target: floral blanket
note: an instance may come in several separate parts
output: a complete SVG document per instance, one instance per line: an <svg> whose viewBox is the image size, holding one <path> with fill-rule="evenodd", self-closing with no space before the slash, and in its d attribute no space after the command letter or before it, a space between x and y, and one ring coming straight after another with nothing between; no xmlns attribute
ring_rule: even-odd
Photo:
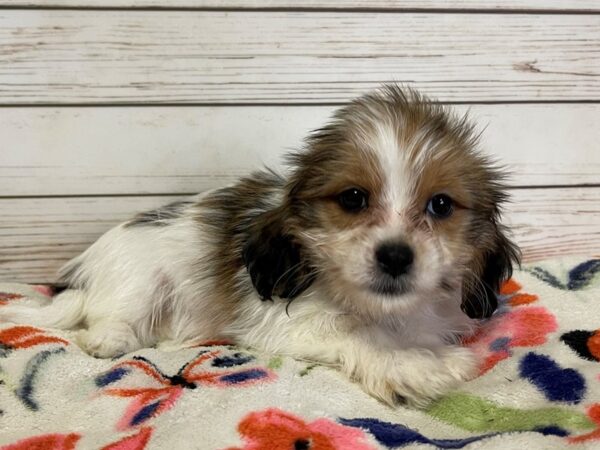
<svg viewBox="0 0 600 450"><path fill-rule="evenodd" d="M503 286L499 311L478 334L464 343L483 356L479 376L423 411L388 407L371 398L331 368L287 358L264 355L223 342L206 342L171 352L148 348L111 360L94 359L81 351L73 342L73 333L5 323L0 325L0 449L264 449L315 450L326 449L469 448L486 449L535 448L600 448L600 259L580 261L559 260L526 267ZM0 305L51 295L47 287L0 283Z"/></svg>

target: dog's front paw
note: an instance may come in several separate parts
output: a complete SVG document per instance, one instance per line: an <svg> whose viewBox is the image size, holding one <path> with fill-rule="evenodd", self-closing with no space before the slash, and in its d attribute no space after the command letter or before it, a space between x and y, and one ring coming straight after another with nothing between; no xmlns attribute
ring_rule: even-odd
<svg viewBox="0 0 600 450"><path fill-rule="evenodd" d="M449 346L441 353L441 357L447 370L454 375L456 379L460 382L468 381L476 377L478 373L480 359L476 355L473 351L465 347L453 346Z"/></svg>
<svg viewBox="0 0 600 450"><path fill-rule="evenodd" d="M119 356L139 349L141 346L132 329L129 325L123 322L110 322L107 321L95 324L86 330L81 330L77 337L77 342L80 347L89 354L97 358L109 358Z"/></svg>
<svg viewBox="0 0 600 450"><path fill-rule="evenodd" d="M431 401L443 395L461 383L471 378L476 374L477 362L475 355L469 349L453 346L448 346L436 352L424 349L414 349L396 352L391 359L390 366L377 369L383 371L377 375L371 371L371 375L382 377L378 381L371 376L365 378L363 385L366 390L376 397L391 405L405 405L420 408L427 406Z"/></svg>

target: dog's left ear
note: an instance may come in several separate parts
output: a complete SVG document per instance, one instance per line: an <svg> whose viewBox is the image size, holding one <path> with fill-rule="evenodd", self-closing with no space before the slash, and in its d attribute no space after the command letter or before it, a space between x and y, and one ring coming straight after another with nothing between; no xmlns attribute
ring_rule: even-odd
<svg viewBox="0 0 600 450"><path fill-rule="evenodd" d="M262 300L270 300L275 296L286 299L293 299L309 287L314 279L314 271L308 261L306 253L289 228L284 210L278 210L267 212L260 216L250 231L242 253L243 260L255 288Z"/></svg>
<svg viewBox="0 0 600 450"><path fill-rule="evenodd" d="M506 230L500 225L495 225L496 230L495 245L491 250L484 254L483 265L480 275L477 279L467 279L463 286L463 295L461 308L471 319L480 319L489 318L498 307L497 296L501 284L512 276L513 264L520 265L520 251L516 244L506 236Z"/></svg>

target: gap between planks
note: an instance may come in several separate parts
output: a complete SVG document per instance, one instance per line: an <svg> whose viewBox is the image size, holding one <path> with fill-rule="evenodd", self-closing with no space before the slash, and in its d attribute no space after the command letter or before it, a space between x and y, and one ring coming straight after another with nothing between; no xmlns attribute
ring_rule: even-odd
<svg viewBox="0 0 600 450"><path fill-rule="evenodd" d="M139 212L151 209L181 199L182 194L166 197L153 196L145 197L130 196L119 198L112 197L53 199L24 199L0 200L0 210L3 220L0 229L0 277L25 270L27 266L43 264L44 260L58 261L50 268L53 272L63 262L74 256L110 228ZM504 222L511 225L516 238L525 251L525 261L561 254L600 254L600 188L539 189L531 190L513 190L510 203L506 204Z"/></svg>
<svg viewBox="0 0 600 450"><path fill-rule="evenodd" d="M141 108L146 107L150 108L195 107L225 108L236 107L274 107L283 108L306 107L340 107L348 105L351 101L337 102L300 102L296 103L244 102L221 102L217 103L209 102L194 102L178 103L145 101L144 103L130 102L101 103L87 102L78 103L74 102L64 103L41 102L17 104L5 103L0 103L0 108L109 108L130 107ZM430 104L453 106L477 106L544 105L600 105L600 99L584 99L574 100L556 99L554 100L537 100L483 101L479 100L467 101L444 101L430 100Z"/></svg>
<svg viewBox="0 0 600 450"><path fill-rule="evenodd" d="M103 6L99 5L81 6L49 5L0 5L0 10L34 10L67 11L126 11L161 12L257 12L272 13L288 12L351 13L409 14L414 13L467 15L474 14L481 14L494 15L499 14L538 15L600 15L600 10L590 9L527 9L518 9L500 8L496 9L474 8L451 9L439 8L396 8L346 7L246 7L239 6L229 7L221 7L149 6Z"/></svg>
<svg viewBox="0 0 600 450"><path fill-rule="evenodd" d="M130 198L161 197L188 196L193 196L201 192L184 192L152 193L131 193L97 194L73 194L51 195L24 195L6 196L0 195L0 200L37 199L48 199L99 198L121 198L125 197ZM592 184L538 185L507 186L507 191L532 190L536 190L541 189L545 190L562 189L600 188L600 183L596 184Z"/></svg>
<svg viewBox="0 0 600 450"><path fill-rule="evenodd" d="M592 57L598 45L599 16L590 14L575 16L562 15L522 17L518 15L478 16L416 13L406 14L403 20L384 14L261 12L215 12L147 14L140 10L125 14L104 12L100 21L94 11L5 11L0 17L8 51L1 59L9 71L0 76L0 101L5 104L114 103L226 104L249 103L340 103L384 82L401 81L443 101L488 102L581 100L600 101L596 62Z"/></svg>

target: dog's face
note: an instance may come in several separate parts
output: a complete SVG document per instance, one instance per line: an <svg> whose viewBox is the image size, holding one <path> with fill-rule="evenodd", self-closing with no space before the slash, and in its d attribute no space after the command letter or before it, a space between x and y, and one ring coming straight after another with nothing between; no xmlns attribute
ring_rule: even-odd
<svg viewBox="0 0 600 450"><path fill-rule="evenodd" d="M518 259L518 252L497 222L500 203L505 199L500 182L502 175L474 150L475 142L471 126L465 121L450 116L443 108L430 104L411 93L406 96L394 86L359 99L336 113L333 122L309 137L307 151L294 155L291 160L293 171L288 184L285 204L268 218L269 236L286 239L287 245L277 242L275 254L294 253L288 263L264 268L274 271L285 292L297 294L314 275L331 298L347 310L375 318L408 311L434 299L453 297L448 293L461 293L463 310L471 317L488 317L496 309L495 293L501 281L510 275L511 264ZM272 239L263 237L257 245L271 245Z"/></svg>

